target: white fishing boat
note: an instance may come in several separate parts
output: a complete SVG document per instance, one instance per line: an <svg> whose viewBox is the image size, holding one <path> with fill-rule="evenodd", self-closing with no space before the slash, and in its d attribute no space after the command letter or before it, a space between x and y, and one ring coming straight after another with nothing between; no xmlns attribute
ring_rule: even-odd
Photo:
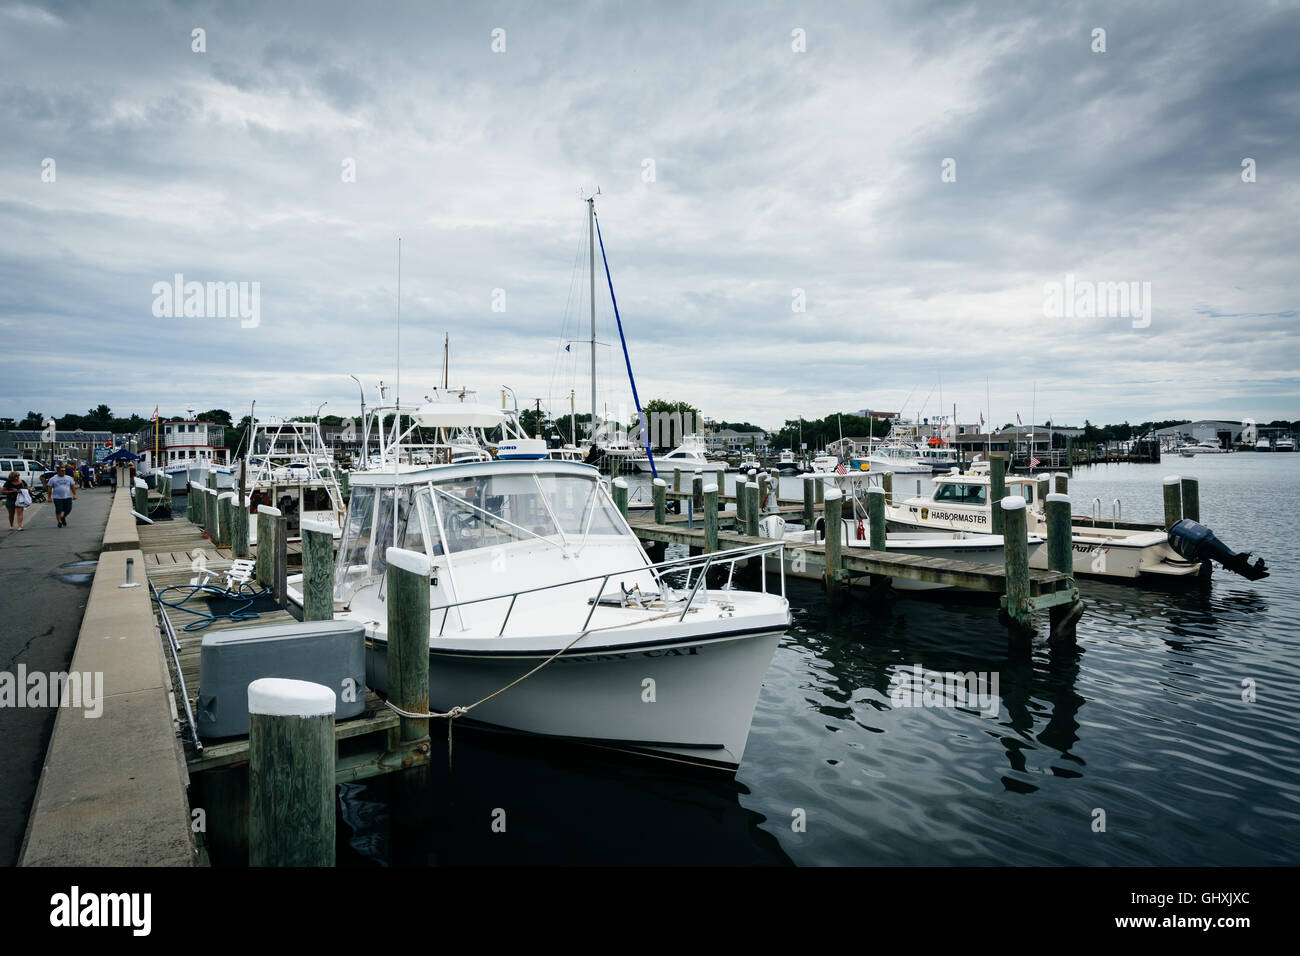
<svg viewBox="0 0 1300 956"><path fill-rule="evenodd" d="M273 506L286 518L288 540L300 540L302 521L330 525L334 530L334 538L341 538L341 521L345 507L333 457L323 440L318 424L314 420L267 419L253 421L247 439L247 452L241 464L246 492L244 504L250 512L249 543L257 542L257 521L255 517L262 505Z"/></svg>
<svg viewBox="0 0 1300 956"><path fill-rule="evenodd" d="M371 648L367 683L385 692L387 619L384 577L393 544L428 561L430 606L430 708L439 714L478 703L466 718L486 725L734 770L743 757L755 701L778 642L790 623L789 605L783 594L720 589L707 572L727 571L739 558L780 561L780 543L653 564L588 465L554 461L495 461L355 474L334 585L335 618L363 622ZM301 576L289 581L289 597L301 605Z"/></svg>
<svg viewBox="0 0 1300 956"><path fill-rule="evenodd" d="M1192 457L1197 455L1212 454L1222 454L1227 452L1218 441L1203 441L1182 446L1179 450L1179 454L1184 457Z"/></svg>
<svg viewBox="0 0 1300 956"><path fill-rule="evenodd" d="M801 473L803 469L794 452L788 449L781 452L778 459L777 466L778 471L782 474L797 474Z"/></svg>
<svg viewBox="0 0 1300 956"><path fill-rule="evenodd" d="M1143 577L1190 577L1200 572L1200 563L1184 560L1170 547L1166 532L1140 528L1125 528L1117 518L1110 527L1102 527L1098 515L1095 519L1072 517L1075 574L1134 580ZM991 481L989 474L955 473L936 477L932 494L913 497L886 508L889 528L901 531L926 530L962 530L988 532L993 527L989 497ZM1042 501L1036 500L1036 478L1009 475L1005 480L1005 494L1022 496L1029 505L1027 513L1030 534L1047 535ZM1047 549L1040 549L1031 555L1031 568L1047 568Z"/></svg>
<svg viewBox="0 0 1300 956"><path fill-rule="evenodd" d="M1254 449L1257 452L1272 452L1273 450L1269 439L1262 437L1255 442Z"/></svg>

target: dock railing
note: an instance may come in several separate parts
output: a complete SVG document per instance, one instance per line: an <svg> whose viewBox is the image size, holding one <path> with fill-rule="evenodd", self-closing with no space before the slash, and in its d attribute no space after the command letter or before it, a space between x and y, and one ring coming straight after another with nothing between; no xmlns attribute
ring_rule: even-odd
<svg viewBox="0 0 1300 956"><path fill-rule="evenodd" d="M438 636L444 636L449 614L467 607L497 601L509 601L497 633L498 637L503 635L516 605L520 597L598 581L599 585L586 602L590 606L580 629L586 632L596 608L601 602L611 578L650 573L660 589L657 595L646 594L640 600L647 604L654 599L662 600L665 610L682 605L679 622L684 619L701 590L708 594L706 579L709 569L726 566L728 571L724 590L730 590L737 562L758 559L762 570L760 577L762 593L767 593L766 562L768 555L775 552L780 569L780 594L785 598L784 541L774 541L770 544L755 545L702 555L685 557L527 589L431 607L431 615L441 614ZM666 580L666 574L684 572L686 576L685 583L679 589ZM644 606L624 598L622 606ZM639 620L616 626L631 626L643 622ZM685 590L690 592L684 597L676 596Z"/></svg>

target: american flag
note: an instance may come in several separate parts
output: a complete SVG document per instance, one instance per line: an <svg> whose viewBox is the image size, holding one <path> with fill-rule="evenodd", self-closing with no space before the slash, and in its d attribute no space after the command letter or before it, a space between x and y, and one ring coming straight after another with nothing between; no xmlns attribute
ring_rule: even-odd
<svg viewBox="0 0 1300 956"><path fill-rule="evenodd" d="M1036 468L1041 464L1040 460L1036 457L1031 457L1030 462L1030 468Z"/></svg>
<svg viewBox="0 0 1300 956"><path fill-rule="evenodd" d="M836 473L838 475L845 475L847 472L847 468L842 460L837 464Z"/></svg>

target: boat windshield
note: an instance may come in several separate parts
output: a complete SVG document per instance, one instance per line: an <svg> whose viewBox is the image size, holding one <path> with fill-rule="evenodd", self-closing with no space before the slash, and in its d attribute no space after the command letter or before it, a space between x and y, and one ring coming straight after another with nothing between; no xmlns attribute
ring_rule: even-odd
<svg viewBox="0 0 1300 956"><path fill-rule="evenodd" d="M986 487L982 485L944 482L939 484L934 494L934 501L955 504L981 506L985 505L987 501Z"/></svg>
<svg viewBox="0 0 1300 956"><path fill-rule="evenodd" d="M435 556L444 553L431 507L428 488L414 486L377 488L372 486L355 486L352 491L347 518L339 550L335 576L335 598L348 604L357 590L369 584L381 582L385 573L387 549L396 543L398 547Z"/></svg>
<svg viewBox="0 0 1300 956"><path fill-rule="evenodd" d="M437 481L431 484L447 538L447 551L453 553L500 546L511 542L542 539L562 545L582 543L590 535L625 535L620 519L594 479L576 475L526 473L482 476Z"/></svg>

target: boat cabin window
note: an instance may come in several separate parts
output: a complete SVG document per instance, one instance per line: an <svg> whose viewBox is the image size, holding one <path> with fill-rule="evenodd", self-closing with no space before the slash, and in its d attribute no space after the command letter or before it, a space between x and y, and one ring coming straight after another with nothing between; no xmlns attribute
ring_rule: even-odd
<svg viewBox="0 0 1300 956"><path fill-rule="evenodd" d="M975 506L984 506L987 501L987 489L984 485L955 483L940 483L935 491L934 498L935 502Z"/></svg>
<svg viewBox="0 0 1300 956"><path fill-rule="evenodd" d="M333 507L328 490L324 488L303 488L302 510L314 512L331 511Z"/></svg>

